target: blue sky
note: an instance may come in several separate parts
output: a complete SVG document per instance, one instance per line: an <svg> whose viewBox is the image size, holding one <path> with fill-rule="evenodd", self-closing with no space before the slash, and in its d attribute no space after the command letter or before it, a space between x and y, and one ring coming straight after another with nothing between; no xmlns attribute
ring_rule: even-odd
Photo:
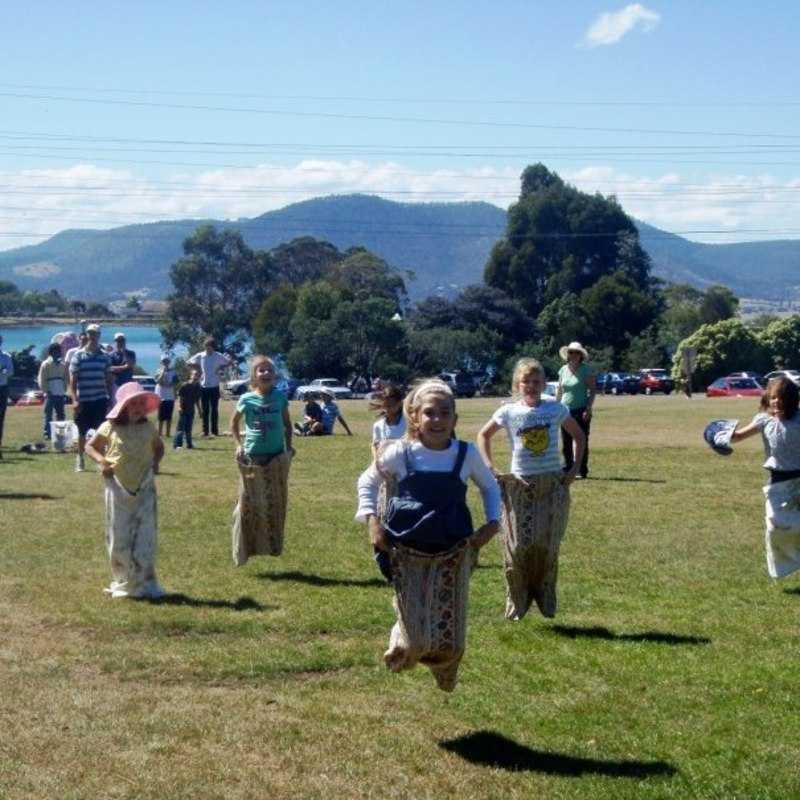
<svg viewBox="0 0 800 800"><path fill-rule="evenodd" d="M540 160L582 189L617 194L627 211L655 225L703 242L800 237L800 176L796 46L800 38L800 16L789 2L638 3L578 2L302 3L236 2L76 3L3 4L3 69L0 78L0 249L29 244L66 227L104 227L164 218L253 216L310 196L359 190L410 202L482 199L504 207L514 200L523 166Z"/></svg>

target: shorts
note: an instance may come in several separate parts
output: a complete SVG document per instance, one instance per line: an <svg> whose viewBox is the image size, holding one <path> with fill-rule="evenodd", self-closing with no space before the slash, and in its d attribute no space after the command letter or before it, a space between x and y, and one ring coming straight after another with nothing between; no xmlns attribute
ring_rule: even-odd
<svg viewBox="0 0 800 800"><path fill-rule="evenodd" d="M174 400L161 400L158 412L158 421L160 422L165 421L170 422L172 419L174 408Z"/></svg>
<svg viewBox="0 0 800 800"><path fill-rule="evenodd" d="M85 436L88 431L93 429L95 430L104 422L109 409L109 404L107 399L99 399L101 400L85 401L79 402L79 408L75 415L75 421L80 435Z"/></svg>

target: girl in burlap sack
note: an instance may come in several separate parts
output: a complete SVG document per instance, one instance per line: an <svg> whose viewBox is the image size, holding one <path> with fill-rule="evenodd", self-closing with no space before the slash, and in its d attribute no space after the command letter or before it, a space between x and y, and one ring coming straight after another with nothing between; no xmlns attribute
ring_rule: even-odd
<svg viewBox="0 0 800 800"><path fill-rule="evenodd" d="M288 495L288 474L294 451L292 447L292 429L286 396L275 387L277 373L274 362L266 356L258 355L252 359L250 367L250 383L252 391L241 396L231 421L231 431L237 445L236 458L240 476L238 501L233 516L232 539L232 557L237 566L244 565L251 556L262 555L280 556L283 547ZM239 428L242 418L245 425L244 438Z"/></svg>
<svg viewBox="0 0 800 800"><path fill-rule="evenodd" d="M768 407L766 411L760 411L748 425L731 431L729 442L737 442L761 432L766 458L764 466L769 472L768 482L763 488L765 499L765 539L768 574L774 578L783 578L800 569L800 415L798 411L800 396L797 385L786 376L769 381L765 395Z"/></svg>
<svg viewBox="0 0 800 800"><path fill-rule="evenodd" d="M85 448L85 453L100 466L105 483L106 529L106 543L111 565L112 581L105 591L113 598L142 598L157 599L164 594L156 578L155 559L157 540L157 502L154 476L165 450L154 425L147 419L147 415L159 409L160 399L155 393L147 392L136 382L129 382L119 388L116 395L116 403Z"/></svg>
<svg viewBox="0 0 800 800"><path fill-rule="evenodd" d="M486 463L497 476L502 495L502 515L501 526L507 587L506 618L517 621L525 616L534 600L544 617L554 617L557 607L556 591L559 547L567 525L569 506L569 486L575 478L581 463L585 439L583 432L566 407L559 402L543 399L541 394L545 384L544 370L539 362L530 357L517 361L512 378L512 393L517 399L500 407L478 433L478 447ZM493 469L491 439L501 429L506 429L512 452L511 471L507 474L499 474ZM558 450L559 434L562 428L574 439L577 451L572 467L566 472L562 471Z"/></svg>
<svg viewBox="0 0 800 800"><path fill-rule="evenodd" d="M407 430L403 440L391 443L358 481L359 506L356 519L368 524L372 545L388 555L395 594L394 605L397 617L383 661L392 672L408 669L420 662L430 667L441 690L452 691L456 683L458 666L464 653L469 579L476 551L490 540L498 530L500 496L496 481L472 445L452 439L456 420L454 395L448 386L439 380L427 380L411 391L404 402ZM472 480L480 488L487 522L474 532L466 501L467 481ZM398 495L389 499L383 520L378 515L377 503L382 474L397 479Z"/></svg>

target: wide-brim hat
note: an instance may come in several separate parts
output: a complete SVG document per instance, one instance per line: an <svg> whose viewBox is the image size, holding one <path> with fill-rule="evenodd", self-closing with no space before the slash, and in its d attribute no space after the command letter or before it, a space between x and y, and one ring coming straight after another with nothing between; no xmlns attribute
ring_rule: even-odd
<svg viewBox="0 0 800 800"><path fill-rule="evenodd" d="M567 361L569 351L576 351L581 353L584 359L589 359L589 354L579 341L573 341L567 345L560 347L559 354L562 360Z"/></svg>
<svg viewBox="0 0 800 800"><path fill-rule="evenodd" d="M738 424L739 420L714 420L705 427L703 434L704 439L714 452L726 456L731 454L734 451L730 445L732 433L736 428Z"/></svg>
<svg viewBox="0 0 800 800"><path fill-rule="evenodd" d="M116 397L116 403L106 416L107 419L114 420L123 412L127 404L136 397L144 396L147 400L146 414L152 413L158 409L160 404L160 398L153 392L146 391L136 380L126 383L117 390Z"/></svg>

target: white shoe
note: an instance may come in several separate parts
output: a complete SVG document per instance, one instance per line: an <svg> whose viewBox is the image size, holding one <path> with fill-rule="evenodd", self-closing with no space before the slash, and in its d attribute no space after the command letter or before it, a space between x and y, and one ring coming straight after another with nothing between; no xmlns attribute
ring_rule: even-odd
<svg viewBox="0 0 800 800"><path fill-rule="evenodd" d="M84 456L80 455L76 457L75 472L77 473L81 473L85 471L85 467Z"/></svg>

